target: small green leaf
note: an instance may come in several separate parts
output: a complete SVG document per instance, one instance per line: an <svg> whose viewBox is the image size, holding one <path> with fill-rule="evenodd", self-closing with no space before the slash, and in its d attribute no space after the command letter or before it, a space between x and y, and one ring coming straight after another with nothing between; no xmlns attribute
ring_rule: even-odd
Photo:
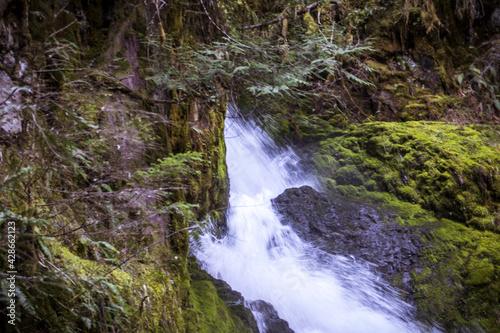
<svg viewBox="0 0 500 333"><path fill-rule="evenodd" d="M92 323L91 319L82 316L81 319L87 328L87 329L91 329L92 325Z"/></svg>
<svg viewBox="0 0 500 333"><path fill-rule="evenodd" d="M112 188L108 185L106 184L101 184L101 187L108 191L109 192L113 192Z"/></svg>
<svg viewBox="0 0 500 333"><path fill-rule="evenodd" d="M498 110L500 110L500 101L497 99L495 99L493 103Z"/></svg>

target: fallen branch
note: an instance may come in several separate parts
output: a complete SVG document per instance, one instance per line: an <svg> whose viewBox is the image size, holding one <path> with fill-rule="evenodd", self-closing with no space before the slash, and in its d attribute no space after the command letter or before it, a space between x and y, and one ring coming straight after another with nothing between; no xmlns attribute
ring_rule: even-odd
<svg viewBox="0 0 500 333"><path fill-rule="evenodd" d="M5 100L0 103L0 106L6 103L19 89L19 87L16 87L16 88L12 90L10 94L5 98Z"/></svg>
<svg viewBox="0 0 500 333"><path fill-rule="evenodd" d="M242 30L250 29L259 28L271 25L277 23L281 22L287 18L287 16L282 16L264 23L263 23L247 26L240 28ZM298 15L303 14L318 6L321 2L319 1L307 6L303 9L300 10L295 13Z"/></svg>
<svg viewBox="0 0 500 333"><path fill-rule="evenodd" d="M109 88L119 91L135 99L137 99L149 104L179 104L185 101L188 96L185 97L179 100L175 100L165 99L159 100L148 97L138 92L131 89L120 82L120 81L106 73L98 71L91 74L91 76L102 83L110 86Z"/></svg>

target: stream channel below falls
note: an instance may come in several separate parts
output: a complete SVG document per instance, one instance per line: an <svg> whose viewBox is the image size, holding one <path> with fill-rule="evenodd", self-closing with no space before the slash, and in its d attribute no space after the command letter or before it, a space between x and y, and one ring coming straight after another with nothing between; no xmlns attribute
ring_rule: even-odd
<svg viewBox="0 0 500 333"><path fill-rule="evenodd" d="M224 280L235 290L241 293L247 302L262 300L273 305L281 319L286 320L293 331L297 333L369 332L373 333L430 332L438 329L425 327L412 319L412 307L398 298L396 291L370 270L369 264L358 262L355 258L329 254L301 239L293 229L280 221L280 215L273 207L271 201L289 188L307 185L320 190L313 176L301 169L298 156L290 149L280 148L255 123L236 117L236 110L230 105L225 125L225 137L227 148L227 161L230 184L229 207L227 213L227 233L220 238L215 237L212 231L208 230L193 242L193 252L203 268L216 278ZM267 331L263 315L254 309L254 314L261 332Z"/></svg>

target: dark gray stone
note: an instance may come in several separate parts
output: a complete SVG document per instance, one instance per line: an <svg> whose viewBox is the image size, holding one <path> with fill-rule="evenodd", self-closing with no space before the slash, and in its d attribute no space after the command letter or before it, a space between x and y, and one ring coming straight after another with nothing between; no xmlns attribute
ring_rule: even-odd
<svg viewBox="0 0 500 333"><path fill-rule="evenodd" d="M395 214L364 204L330 197L326 194L320 193L308 186L289 189L273 200L273 205L281 215L282 223L289 225L303 238L313 243L329 253L353 257L375 264L376 269L391 283L396 275L403 276L400 287L408 291L412 291L411 280L409 273L413 268L419 268L419 254L424 245L419 238L429 230L418 227L403 226L395 222Z"/></svg>
<svg viewBox="0 0 500 333"><path fill-rule="evenodd" d="M280 318L277 312L272 305L262 300L257 301L249 302L248 306L253 310L258 312L263 316L264 322L266 326L266 333L294 333L294 331L289 327L288 322Z"/></svg>

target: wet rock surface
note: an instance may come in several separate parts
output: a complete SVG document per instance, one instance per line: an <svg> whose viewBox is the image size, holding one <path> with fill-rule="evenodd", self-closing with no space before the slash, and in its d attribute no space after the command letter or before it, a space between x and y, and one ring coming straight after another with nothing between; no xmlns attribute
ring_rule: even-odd
<svg viewBox="0 0 500 333"><path fill-rule="evenodd" d="M288 322L280 318L277 312L272 305L262 300L258 300L249 303L250 309L257 311L263 316L263 320L266 327L266 333L295 333L289 326Z"/></svg>
<svg viewBox="0 0 500 333"><path fill-rule="evenodd" d="M371 206L330 197L326 194L320 193L308 186L289 189L273 200L273 204L282 217L282 223L289 225L304 239L312 242L329 253L353 257L373 263L378 271L382 273L391 283L396 275L400 275L402 279L402 287L408 291L412 289L409 271L420 266L418 255L424 246L421 240L422 235L430 231L420 227L402 226L395 221L394 215Z"/></svg>

